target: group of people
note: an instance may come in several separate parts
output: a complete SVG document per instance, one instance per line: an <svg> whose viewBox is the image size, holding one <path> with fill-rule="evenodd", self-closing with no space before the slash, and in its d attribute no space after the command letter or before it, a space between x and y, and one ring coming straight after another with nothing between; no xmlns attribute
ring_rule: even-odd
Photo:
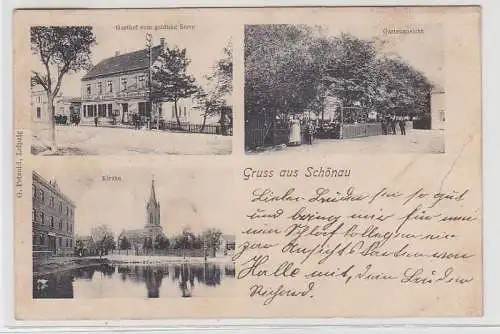
<svg viewBox="0 0 500 334"><path fill-rule="evenodd" d="M387 115L381 119L382 131L384 135L393 134L391 135L396 135L396 124L400 125L399 126L400 131L401 135L406 135L406 118L403 116L397 116L393 114L394 115Z"/></svg>
<svg viewBox="0 0 500 334"><path fill-rule="evenodd" d="M304 142L310 145L312 145L314 139L315 127L315 121L305 118L301 119L295 116L290 120L290 128L289 141L288 145L293 146L299 145Z"/></svg>

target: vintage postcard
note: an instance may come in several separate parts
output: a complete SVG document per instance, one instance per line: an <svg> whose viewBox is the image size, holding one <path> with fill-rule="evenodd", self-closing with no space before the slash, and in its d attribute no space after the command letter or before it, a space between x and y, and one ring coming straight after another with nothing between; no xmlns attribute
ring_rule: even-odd
<svg viewBox="0 0 500 334"><path fill-rule="evenodd" d="M465 317L483 315L482 248L481 10L475 6L442 7L360 7L17 10L14 14L14 191L15 317L19 320L96 320L383 317Z"/></svg>

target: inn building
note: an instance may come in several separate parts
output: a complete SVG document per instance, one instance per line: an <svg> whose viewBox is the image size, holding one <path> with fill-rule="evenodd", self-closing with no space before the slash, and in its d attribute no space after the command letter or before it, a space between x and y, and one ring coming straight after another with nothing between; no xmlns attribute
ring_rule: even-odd
<svg viewBox="0 0 500 334"><path fill-rule="evenodd" d="M73 254L74 240L75 216L75 204L69 197L62 192L55 180L49 181L44 178L33 170L32 199L32 249L34 257L45 256L63 255L68 256Z"/></svg>
<svg viewBox="0 0 500 334"><path fill-rule="evenodd" d="M149 74L150 68L158 59L166 47L165 39L161 37L159 45L132 52L123 54L116 52L114 56L104 59L91 68L81 80L81 98L82 102L81 121L91 123L96 116L101 123L127 124L132 122L132 115L136 114L143 119L162 119L166 121L175 121L175 110L172 102L160 102L152 104L149 100ZM194 114L200 114L193 107L192 99L180 99L177 105L181 122L190 122Z"/></svg>

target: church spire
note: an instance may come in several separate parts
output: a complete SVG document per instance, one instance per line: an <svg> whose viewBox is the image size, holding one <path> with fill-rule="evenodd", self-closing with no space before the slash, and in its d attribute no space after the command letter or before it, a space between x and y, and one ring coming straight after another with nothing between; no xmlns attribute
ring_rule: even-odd
<svg viewBox="0 0 500 334"><path fill-rule="evenodd" d="M157 203L155 191L155 186L154 175L152 179L151 189L150 198L149 202L151 203L152 201L155 205Z"/></svg>

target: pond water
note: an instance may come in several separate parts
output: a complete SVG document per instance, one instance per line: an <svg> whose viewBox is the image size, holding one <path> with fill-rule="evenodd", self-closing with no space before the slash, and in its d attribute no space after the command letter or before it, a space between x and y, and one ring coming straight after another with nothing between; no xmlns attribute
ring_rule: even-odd
<svg viewBox="0 0 500 334"><path fill-rule="evenodd" d="M156 298L189 297L213 297L230 295L235 281L235 269L234 264L218 264L214 263L192 264L184 263L182 264L145 265L117 265L105 264L38 276L33 278L33 298Z"/></svg>

